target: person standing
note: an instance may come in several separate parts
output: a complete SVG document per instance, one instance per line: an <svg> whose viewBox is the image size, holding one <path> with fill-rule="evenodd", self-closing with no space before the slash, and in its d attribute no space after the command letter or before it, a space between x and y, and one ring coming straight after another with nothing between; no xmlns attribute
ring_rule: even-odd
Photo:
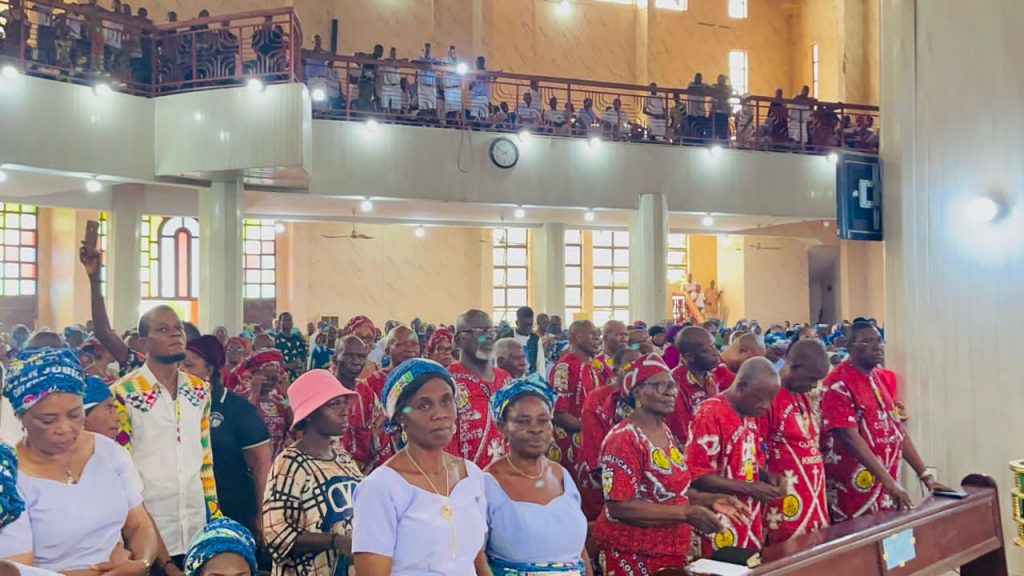
<svg viewBox="0 0 1024 576"><path fill-rule="evenodd" d="M528 363L527 373L536 373L543 376L547 374L547 368L540 337L534 330L534 311L528 307L522 307L516 310L516 326L513 338L523 347Z"/></svg>
<svg viewBox="0 0 1024 576"><path fill-rule="evenodd" d="M455 434L447 450L452 454L470 461L482 468L504 455L504 448L500 433L492 419L489 409L490 398L511 379L507 371L491 366L496 333L490 316L481 310L470 309L456 319L456 344L460 351L460 361L447 367L457 390L458 414Z"/></svg>
<svg viewBox="0 0 1024 576"><path fill-rule="evenodd" d="M450 329L444 326L440 326L434 330L427 342L424 351L424 356L428 359L433 360L446 367L454 362L453 354L454 346L454 338Z"/></svg>
<svg viewBox="0 0 1024 576"><path fill-rule="evenodd" d="M495 365L509 373L512 379L518 379L524 377L528 372L528 366L527 357L523 347L514 338L504 338L497 341L494 348L495 360Z"/></svg>
<svg viewBox="0 0 1024 576"><path fill-rule="evenodd" d="M825 484L825 470L819 446L819 428L813 413L813 403L808 394L830 371L828 352L818 340L806 340L797 343L790 349L784 367L780 373L781 389L767 410L758 417L759 430L765 445L765 469L775 476L785 478L788 492L783 498L768 501L765 515L766 543L771 544L826 527L829 523Z"/></svg>
<svg viewBox="0 0 1024 576"><path fill-rule="evenodd" d="M350 319L342 330L339 335L341 337L353 335L361 339L369 352L368 360L359 376L362 379L366 379L381 368L379 361L384 356L383 346L380 350L379 356L376 356L377 348L378 331L372 321L367 316L359 315Z"/></svg>
<svg viewBox="0 0 1024 576"><path fill-rule="evenodd" d="M723 529L712 535L701 538L701 555L706 558L723 547L734 546L751 549L760 549L763 544L762 505L767 500L784 497L787 493L786 481L762 468L763 457L756 418L769 408L780 388L779 377L770 362L763 358L753 358L743 364L732 387L718 395L705 401L697 411L690 428L691 438L686 447L686 462L692 474L695 487L703 491L733 495L739 497L750 511L749 518L739 523L726 518Z"/></svg>
<svg viewBox="0 0 1024 576"><path fill-rule="evenodd" d="M903 425L906 416L892 397L883 368L884 351L880 332L868 322L855 322L849 329L850 348L849 357L838 365L824 380L821 402L822 430L822 451L824 455L831 519L835 524L880 511L904 509L911 506L910 496L898 480L901 459L906 459L928 491L951 490L941 483L928 471Z"/></svg>
<svg viewBox="0 0 1024 576"><path fill-rule="evenodd" d="M284 357L278 349L270 348L255 353L245 360L236 373L241 382L237 392L248 400L256 407L270 435L272 457L276 457L281 451L289 440L293 419L292 410L284 401L288 383Z"/></svg>
<svg viewBox="0 0 1024 576"><path fill-rule="evenodd" d="M555 444L550 455L552 460L563 465L570 473L582 492L597 488L590 480L580 453L582 438L582 411L588 397L600 384L596 367L599 363L594 357L598 349L598 331L589 320L577 320L571 325L569 331L569 349L554 366L550 384L558 395L554 408Z"/></svg>
<svg viewBox="0 0 1024 576"><path fill-rule="evenodd" d="M289 312L284 312L278 318L279 329L274 338L274 347L281 351L290 380L294 381L305 369L308 353L308 345L301 332L294 327L293 318Z"/></svg>
<svg viewBox="0 0 1024 576"><path fill-rule="evenodd" d="M721 360L712 335L700 326L688 326L676 335L675 345L680 357L679 363L671 373L679 388L679 397L673 414L668 420L668 425L679 442L684 445L688 442L690 423L703 402L725 390L729 385L715 376Z"/></svg>
<svg viewBox="0 0 1024 576"><path fill-rule="evenodd" d="M612 359L618 351L628 346L629 338L627 327L623 322L616 320L610 320L603 325L601 336L601 349L595 358L596 367L601 384L605 384L613 377L614 369Z"/></svg>
<svg viewBox="0 0 1024 576"><path fill-rule="evenodd" d="M356 461L365 475L374 469L393 455L395 451L393 444L385 428L385 420L378 396L367 382L358 377L367 361L368 350L362 340L355 336L346 336L339 341L334 360L335 377L347 388L357 393L349 399L348 425L341 441L345 449Z"/></svg>
<svg viewBox="0 0 1024 576"><path fill-rule="evenodd" d="M179 364L186 358L184 328L176 312L168 306L157 306L140 317L138 329L146 355L145 365L127 375L111 387L120 417L118 442L127 448L141 477L146 508L156 524L161 540L156 565L172 576L179 576L185 552L193 536L209 521L221 515L218 504L210 438L210 390L204 381L179 369Z"/></svg>
<svg viewBox="0 0 1024 576"><path fill-rule="evenodd" d="M410 359L420 356L420 343L417 334L409 327L400 325L391 329L387 335L385 353L391 364L386 368L381 368L368 377L366 381L378 397L382 390L388 374L393 368Z"/></svg>
<svg viewBox="0 0 1024 576"><path fill-rule="evenodd" d="M334 354L338 333L337 327L329 325L325 328L320 330L314 337L314 344L311 348L308 360L306 366L306 370L317 369L325 369L329 367Z"/></svg>

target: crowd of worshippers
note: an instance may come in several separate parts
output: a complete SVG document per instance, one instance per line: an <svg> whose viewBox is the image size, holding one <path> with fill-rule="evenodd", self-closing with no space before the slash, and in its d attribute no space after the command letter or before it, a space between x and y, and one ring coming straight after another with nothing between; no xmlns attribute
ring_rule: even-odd
<svg viewBox="0 0 1024 576"><path fill-rule="evenodd" d="M272 80L287 67L287 32L268 15L261 24L232 28L227 20L212 29L207 23L197 23L185 29L157 30L145 7L141 7L133 14L132 6L120 0L113 0L109 9L92 0L80 3L46 2L27 3L23 0L10 0L7 9L0 13L0 55L16 59L24 55L30 74L100 78L145 85L153 83L197 82L209 78L222 79L224 84L238 83L237 74L264 76ZM197 21L210 18L209 10L201 9L196 16ZM178 13L171 11L165 16L168 23L178 22ZM243 30L250 47L243 47L238 35Z"/></svg>
<svg viewBox="0 0 1024 576"><path fill-rule="evenodd" d="M239 575L268 571L276 575L563 574L649 574L699 558L742 553L879 511L909 508L912 489L899 484L901 461L908 462L925 491L947 490L926 467L904 427L910 413L897 399L897 378L885 366L883 335L873 321L861 319L831 327L770 326L744 320L726 331L716 323L664 327L608 321L600 330L587 320L576 320L564 332L557 319L519 309L514 326L495 326L487 312L467 309L451 326L437 326L422 345L418 327L397 325L382 334L365 315L315 333L312 348L289 314L281 314L273 331L229 337L224 329L202 336L166 305L141 315L134 347L112 332L99 286L99 253L83 247L80 256L90 279L94 332L66 338L43 330L20 340L4 379L0 428L9 446L0 449L0 571L4 574ZM104 382L104 365L118 370L113 383Z"/></svg>

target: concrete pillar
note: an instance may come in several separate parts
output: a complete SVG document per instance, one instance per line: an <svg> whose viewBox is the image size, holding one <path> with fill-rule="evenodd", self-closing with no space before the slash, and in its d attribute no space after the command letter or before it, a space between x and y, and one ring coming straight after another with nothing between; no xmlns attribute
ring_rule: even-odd
<svg viewBox="0 0 1024 576"><path fill-rule="evenodd" d="M667 297L667 274L666 270L668 227L668 216L667 201L664 194L640 194L638 211L631 217L629 226L630 236L630 316L632 321L644 321L650 324L657 323L669 317L669 311L664 308Z"/></svg>
<svg viewBox="0 0 1024 576"><path fill-rule="evenodd" d="M533 306L536 312L563 316L563 327L571 323L571 318L564 318L565 306L565 253L564 246L565 224L549 223L534 231L534 268L531 283L533 290Z"/></svg>
<svg viewBox="0 0 1024 576"><path fill-rule="evenodd" d="M118 331L137 326L139 314L141 288L139 274L141 234L141 219L143 215L144 189L142 185L129 184L117 186L113 189L108 224L108 244L106 298L107 307L113 329Z"/></svg>
<svg viewBox="0 0 1024 576"><path fill-rule="evenodd" d="M229 182L216 182L209 189L199 190L200 253L200 300L199 309L200 329L208 334L218 325L226 326L232 334L242 327L242 246L241 231L244 208L244 187L240 178Z"/></svg>

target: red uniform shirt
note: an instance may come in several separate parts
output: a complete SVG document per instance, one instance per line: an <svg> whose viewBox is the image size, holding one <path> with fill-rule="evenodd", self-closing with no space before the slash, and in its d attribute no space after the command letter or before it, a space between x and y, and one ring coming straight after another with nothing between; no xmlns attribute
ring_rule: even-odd
<svg viewBox="0 0 1024 576"><path fill-rule="evenodd" d="M897 504L882 487L881 483L856 459L845 443L834 438L832 430L856 427L871 451L893 478L898 478L905 434L902 422L903 414L889 393L883 369L876 368L866 375L858 370L847 360L838 365L823 381L824 389L821 402L822 424L822 452L824 456L829 505L833 523L837 523L881 510L894 510Z"/></svg>
<svg viewBox="0 0 1024 576"><path fill-rule="evenodd" d="M623 400L620 386L601 386L589 394L585 402L581 418L581 444L578 452L581 466L585 466L591 476L585 488L581 488L582 508L589 521L596 520L603 505L604 499L600 485L595 482L597 473L600 469L601 446L611 429L632 411Z"/></svg>
<svg viewBox="0 0 1024 576"><path fill-rule="evenodd" d="M694 480L709 474L715 474L724 478L744 482L759 481L761 459L757 421L753 418L740 416L722 394L704 401L694 417L691 427L692 440L686 447L686 461ZM762 504L748 497L742 498L751 509L751 522L737 525L726 518L722 518L725 529L719 533L701 538L702 557L709 557L714 551L727 546L735 546L752 549L760 549L762 542Z"/></svg>
<svg viewBox="0 0 1024 576"><path fill-rule="evenodd" d="M355 390L357 395L349 400L349 423L345 433L342 437L342 445L359 465L364 474L368 474L395 453L393 444L385 429L386 419L379 397L365 380L357 380Z"/></svg>
<svg viewBox="0 0 1024 576"><path fill-rule="evenodd" d="M735 374L730 370L726 364L722 363L717 366L712 372L712 374L718 383L721 391L724 391L732 385L735 379Z"/></svg>
<svg viewBox="0 0 1024 576"><path fill-rule="evenodd" d="M376 371L369 375L365 380L365 381L379 400L381 396L390 368L384 368Z"/></svg>
<svg viewBox="0 0 1024 576"><path fill-rule="evenodd" d="M829 526L829 521L825 485L825 470L819 446L819 430L812 412L812 403L806 394L797 394L782 388L774 399L769 409L758 418L758 424L765 448L765 469L775 475L786 478L788 485L788 494L783 498L768 502L765 514L767 542L774 543Z"/></svg>
<svg viewBox="0 0 1024 576"><path fill-rule="evenodd" d="M670 433L668 447L656 447L643 431L629 419L616 424L605 440L601 457L603 491L606 501L639 501L685 506L689 503L686 493L691 481L691 475L681 451ZM689 551L691 531L689 525L683 522L652 527L640 527L618 522L609 512L606 505L594 527L595 538L603 549L648 556L666 556L679 558L679 565L684 562Z"/></svg>
<svg viewBox="0 0 1024 576"><path fill-rule="evenodd" d="M599 378L591 361L581 359L571 353L565 353L553 367L551 378L551 386L558 395L554 408L555 412L564 412L580 419L586 399L598 386ZM570 433L559 426L555 426L555 446L549 455L551 459L560 463L567 468L581 490L585 490L589 472L579 454L582 438L581 432Z"/></svg>
<svg viewBox="0 0 1024 576"><path fill-rule="evenodd" d="M452 454L473 462L482 469L487 467L492 461L504 456L505 450L502 436L492 418L489 407L492 394L504 386L510 378L509 373L499 368L494 368L494 380L487 383L471 372L461 362L448 366L456 387L458 410L456 432L446 451Z"/></svg>
<svg viewBox="0 0 1024 576"><path fill-rule="evenodd" d="M593 364L599 380L599 385L606 385L614 379L614 366L613 357L603 352L599 352L593 359Z"/></svg>
<svg viewBox="0 0 1024 576"><path fill-rule="evenodd" d="M685 363L681 361L679 365L672 371L672 375L678 387L678 392L674 412L666 418L666 423L675 436L680 445L686 445L688 441L690 424L700 405L706 400L725 390L728 386L723 387L714 372L708 372L700 379L689 372Z"/></svg>

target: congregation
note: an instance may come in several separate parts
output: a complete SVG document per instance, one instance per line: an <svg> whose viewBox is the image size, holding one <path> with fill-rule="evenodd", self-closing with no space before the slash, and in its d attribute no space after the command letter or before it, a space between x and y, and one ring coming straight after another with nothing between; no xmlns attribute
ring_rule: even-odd
<svg viewBox="0 0 1024 576"><path fill-rule="evenodd" d="M11 334L0 421L3 438L0 498L0 569L7 573L135 576L165 574L381 575L649 574L740 549L748 552L878 511L910 508L910 490L899 483L901 462L906 461L927 491L947 490L927 468L903 426L910 412L899 402L895 374L885 369L883 334L870 318L828 326L702 323L664 326L610 321L600 328L581 318L563 329L560 318L520 308L514 325L495 325L486 311L466 310L450 327L388 321L383 330L363 315L339 327L323 324L299 331L289 313L279 315L273 329L231 336L223 326L204 336L165 305L146 312L125 339L111 328L99 283L99 252L84 243L79 256L92 284L92 325L30 334L20 325Z"/></svg>

